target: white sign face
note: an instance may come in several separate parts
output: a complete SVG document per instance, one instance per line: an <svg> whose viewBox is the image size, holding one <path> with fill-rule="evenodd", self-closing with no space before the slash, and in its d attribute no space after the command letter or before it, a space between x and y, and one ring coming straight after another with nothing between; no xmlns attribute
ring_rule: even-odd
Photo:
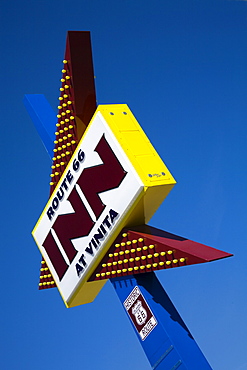
<svg viewBox="0 0 247 370"><path fill-rule="evenodd" d="M42 214L34 230L33 235L48 266L64 300L69 301L80 284L87 280L95 265L95 261L104 248L109 249L109 240L117 229L122 228L122 220L131 206L143 191L143 184L110 128L99 111L95 116L83 137Z"/></svg>

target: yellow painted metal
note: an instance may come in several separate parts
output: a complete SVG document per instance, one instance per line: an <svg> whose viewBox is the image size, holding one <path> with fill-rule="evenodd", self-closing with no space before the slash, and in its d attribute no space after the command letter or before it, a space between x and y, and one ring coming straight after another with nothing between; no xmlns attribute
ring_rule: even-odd
<svg viewBox="0 0 247 370"><path fill-rule="evenodd" d="M147 137L143 130L129 108L126 104L116 104L112 105L99 105L94 116L99 112L101 113L116 138L135 169L143 184L143 191L135 202L130 205L125 206L129 208L126 214L124 224L114 232L114 238L111 238L112 242L117 236L123 227L133 226L146 223L149 221L175 184L175 180ZM82 286L78 288L70 301L65 304L69 307L75 306L93 301L107 280L99 280L101 281L87 282ZM105 248L99 255L94 264L95 269L107 251Z"/></svg>
<svg viewBox="0 0 247 370"><path fill-rule="evenodd" d="M168 194L176 182L166 166L156 151L129 108L126 104L117 104L115 105L100 105L96 111L95 114L99 111L103 116L120 144L125 153L135 169L143 184L144 188L144 192L143 196L135 208L132 207L129 214L128 226L136 225L148 222Z"/></svg>

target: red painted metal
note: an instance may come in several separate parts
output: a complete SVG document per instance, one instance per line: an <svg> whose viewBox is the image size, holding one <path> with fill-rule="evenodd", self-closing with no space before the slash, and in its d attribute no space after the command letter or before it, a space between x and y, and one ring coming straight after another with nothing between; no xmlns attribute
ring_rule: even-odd
<svg viewBox="0 0 247 370"><path fill-rule="evenodd" d="M123 229L115 241L93 273L89 280L99 280L154 271L162 269L168 269L188 265L208 262L232 256L233 255L225 252L193 241L158 229L147 225L141 225L128 229Z"/></svg>
<svg viewBox="0 0 247 370"><path fill-rule="evenodd" d="M96 99L92 53L90 36L90 32L86 31L68 31L67 36L65 54L63 64L59 102L58 108L57 123L54 129L56 132L56 139L54 143L54 154L52 166L52 170L50 188L50 194L52 194L70 159L78 143L90 121L96 109ZM44 289L51 288L56 286L54 282L52 284L43 277L43 270L41 270L39 289ZM44 268L45 260L41 261L41 269ZM48 269L45 275L51 275Z"/></svg>
<svg viewBox="0 0 247 370"><path fill-rule="evenodd" d="M90 36L90 32L84 31L68 31L66 44L65 59L67 62L64 69L68 68L71 78L70 82L71 88L71 96L74 106L78 135L78 139L80 139L85 129L89 123L96 109L96 99L92 53Z"/></svg>

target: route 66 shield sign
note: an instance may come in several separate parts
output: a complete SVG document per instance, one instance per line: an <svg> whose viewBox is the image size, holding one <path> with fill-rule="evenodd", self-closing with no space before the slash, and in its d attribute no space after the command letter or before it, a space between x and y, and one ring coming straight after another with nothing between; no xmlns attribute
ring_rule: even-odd
<svg viewBox="0 0 247 370"><path fill-rule="evenodd" d="M135 317L136 321L138 325L142 325L146 322L147 318L147 312L142 305L142 303L139 299L132 309L132 313Z"/></svg>

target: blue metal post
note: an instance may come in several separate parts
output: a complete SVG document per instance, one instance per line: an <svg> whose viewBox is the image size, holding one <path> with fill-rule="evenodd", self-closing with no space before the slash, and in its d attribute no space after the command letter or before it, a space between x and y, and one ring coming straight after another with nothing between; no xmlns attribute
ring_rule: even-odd
<svg viewBox="0 0 247 370"><path fill-rule="evenodd" d="M55 131L57 119L55 113L43 94L26 94L24 97L24 104L33 122L48 153L51 158L53 157L54 152L53 154L55 135Z"/></svg>
<svg viewBox="0 0 247 370"><path fill-rule="evenodd" d="M192 370L207 370L212 369L180 316L154 273L151 272L142 274L111 279L113 285L134 328L134 330L153 369L160 370L170 370L181 369Z"/></svg>

